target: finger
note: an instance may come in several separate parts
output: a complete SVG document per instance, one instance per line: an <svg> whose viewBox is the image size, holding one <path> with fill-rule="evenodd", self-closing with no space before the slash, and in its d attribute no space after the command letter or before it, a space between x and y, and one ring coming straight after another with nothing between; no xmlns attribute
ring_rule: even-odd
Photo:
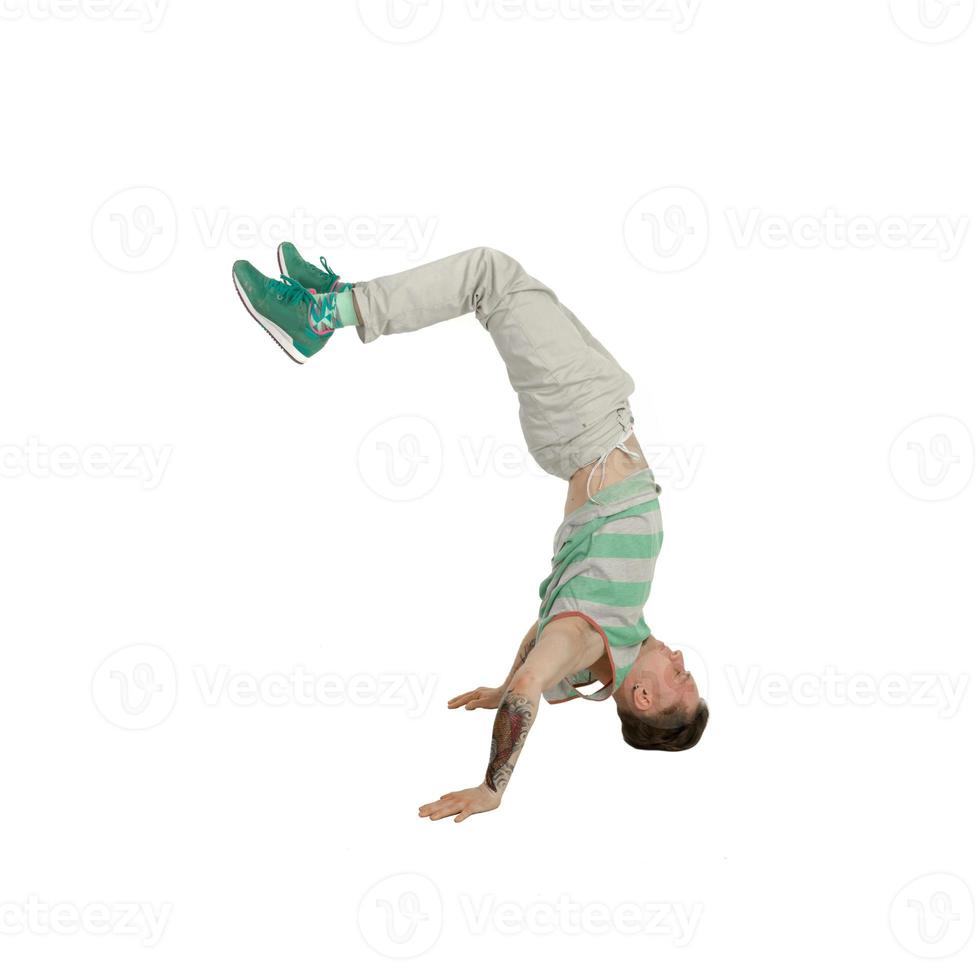
<svg viewBox="0 0 980 980"><path fill-rule="evenodd" d="M460 808L458 805L454 806L439 802L436 802L420 808L419 813L420 817L436 820L457 812Z"/></svg>
<svg viewBox="0 0 980 980"><path fill-rule="evenodd" d="M464 703L478 692L474 691L470 691L463 694L461 694L453 698L447 703L450 708L456 707Z"/></svg>
<svg viewBox="0 0 980 980"><path fill-rule="evenodd" d="M468 807L465 808L455 817L454 822L459 823L466 819L475 812Z"/></svg>
<svg viewBox="0 0 980 980"><path fill-rule="evenodd" d="M420 815L426 815L439 808L446 806L451 797L455 797L455 794L446 794L438 800L420 807Z"/></svg>
<svg viewBox="0 0 980 980"><path fill-rule="evenodd" d="M457 803L445 804L430 814L430 820L440 820L458 813L463 808L461 804Z"/></svg>

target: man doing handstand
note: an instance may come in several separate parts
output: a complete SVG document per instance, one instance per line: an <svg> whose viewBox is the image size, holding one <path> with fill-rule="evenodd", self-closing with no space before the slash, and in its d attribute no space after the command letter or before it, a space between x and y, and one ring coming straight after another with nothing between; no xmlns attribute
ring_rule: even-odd
<svg viewBox="0 0 980 980"><path fill-rule="evenodd" d="M707 724L708 710L681 655L653 637L643 614L662 540L659 488L636 439L628 397L634 392L633 380L553 293L504 252L479 247L401 273L356 284L342 282L321 258L322 268L305 261L293 245L279 246L280 280L267 278L245 260L234 263L234 284L246 308L294 361L303 363L322 349L338 329L352 326L364 344L390 334L407 333L472 311L489 334L502 358L519 401L521 426L530 454L545 471L569 482L563 521L555 536L550 575L540 584L538 617L521 643L507 678L498 688L478 688L450 700L449 707L495 709L490 759L482 782L421 807L418 814L436 820L453 815L456 821L497 808L537 715L541 697L553 704L576 698L615 701L625 742L637 749L680 751L696 746Z"/></svg>

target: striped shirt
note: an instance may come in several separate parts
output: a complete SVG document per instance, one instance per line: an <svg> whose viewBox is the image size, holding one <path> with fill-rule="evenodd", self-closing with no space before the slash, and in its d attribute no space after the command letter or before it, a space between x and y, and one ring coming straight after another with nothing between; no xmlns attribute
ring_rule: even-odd
<svg viewBox="0 0 980 980"><path fill-rule="evenodd" d="M541 604L536 637L552 619L564 615L583 615L602 635L614 680L595 693L581 693L578 689L597 681L588 669L568 676L543 694L549 703L557 703L577 697L604 701L623 683L639 653L641 644L651 634L642 612L650 593L655 564L661 548L663 534L658 496L661 490L648 468L602 490L567 517L556 533L551 575L540 585Z"/></svg>

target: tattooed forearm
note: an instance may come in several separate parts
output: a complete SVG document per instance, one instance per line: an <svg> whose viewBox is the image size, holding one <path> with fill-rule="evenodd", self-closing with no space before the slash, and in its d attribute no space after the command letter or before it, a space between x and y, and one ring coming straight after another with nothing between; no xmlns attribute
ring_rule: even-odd
<svg viewBox="0 0 980 980"><path fill-rule="evenodd" d="M486 785L495 792L501 792L506 786L532 723L534 715L534 703L526 696L509 691L503 697L494 722L491 749L491 755L485 778Z"/></svg>
<svg viewBox="0 0 980 980"><path fill-rule="evenodd" d="M532 637L524 646L520 655L520 663L523 665L526 661L530 653L535 648L536 639Z"/></svg>

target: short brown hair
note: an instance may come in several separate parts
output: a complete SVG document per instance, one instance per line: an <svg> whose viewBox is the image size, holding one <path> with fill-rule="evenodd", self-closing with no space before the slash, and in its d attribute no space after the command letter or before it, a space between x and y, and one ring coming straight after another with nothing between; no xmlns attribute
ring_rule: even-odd
<svg viewBox="0 0 980 980"><path fill-rule="evenodd" d="M635 749L677 752L693 748L700 740L708 721L709 713L707 703L702 699L692 715L679 725L670 723L677 720L677 715L662 715L651 718L639 716L621 707L617 707L622 726L622 734L625 742Z"/></svg>

